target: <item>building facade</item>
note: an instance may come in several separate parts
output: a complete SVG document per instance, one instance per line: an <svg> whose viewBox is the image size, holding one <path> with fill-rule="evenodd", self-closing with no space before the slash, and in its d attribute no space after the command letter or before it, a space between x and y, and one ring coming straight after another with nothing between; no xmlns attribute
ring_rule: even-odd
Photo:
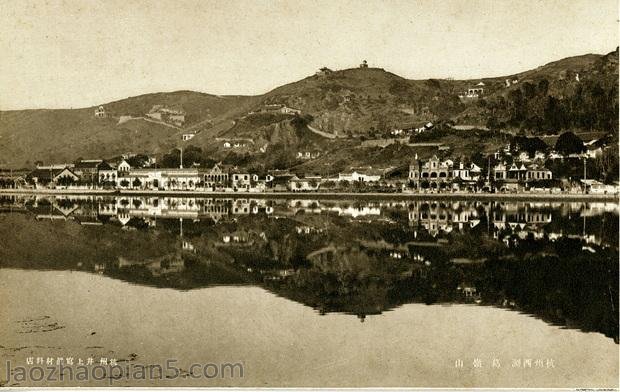
<svg viewBox="0 0 620 392"><path fill-rule="evenodd" d="M409 172L409 180L416 189L445 189L451 185L453 178L453 165L451 161L442 161L435 155L426 162L417 161L410 165Z"/></svg>

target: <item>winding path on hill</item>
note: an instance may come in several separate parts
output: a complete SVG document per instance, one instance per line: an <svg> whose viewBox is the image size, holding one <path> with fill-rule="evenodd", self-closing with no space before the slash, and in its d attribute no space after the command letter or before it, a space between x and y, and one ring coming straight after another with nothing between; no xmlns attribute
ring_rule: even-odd
<svg viewBox="0 0 620 392"><path fill-rule="evenodd" d="M329 138L330 139L334 139L338 138L338 136L334 134L329 133L322 131L319 130L315 128L310 125L307 125L307 128L311 131L323 137Z"/></svg>

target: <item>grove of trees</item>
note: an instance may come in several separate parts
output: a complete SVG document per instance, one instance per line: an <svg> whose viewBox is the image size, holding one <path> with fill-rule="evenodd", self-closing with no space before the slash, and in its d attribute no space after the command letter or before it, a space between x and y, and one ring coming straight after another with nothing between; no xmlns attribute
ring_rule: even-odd
<svg viewBox="0 0 620 392"><path fill-rule="evenodd" d="M535 130L541 133L547 133L570 129L604 130L617 134L618 130L618 88L616 84L608 86L601 82L589 80L582 81L564 96L560 97L550 93L550 87L548 79L543 79L537 82L526 81L518 88L509 91L506 95L486 100L484 106L488 112L487 127L493 129L505 126Z"/></svg>

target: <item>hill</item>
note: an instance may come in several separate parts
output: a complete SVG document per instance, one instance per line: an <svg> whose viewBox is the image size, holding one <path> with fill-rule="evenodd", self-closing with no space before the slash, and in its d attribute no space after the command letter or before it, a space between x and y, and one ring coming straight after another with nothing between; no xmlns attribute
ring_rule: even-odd
<svg viewBox="0 0 620 392"><path fill-rule="evenodd" d="M605 55L590 54L563 59L518 74L472 80L431 79L427 80L409 80L379 68L358 68L324 72L277 88L261 96L218 96L190 91L147 94L104 104L105 117L95 117L95 107L77 109L0 111L0 165L15 167L23 166L32 167L35 162L71 161L77 158L108 157L130 152L162 155L173 147L183 145L181 134L191 132L198 133L191 141L185 143L199 147L220 159L232 154L264 154L267 148L284 147L292 153L308 150L329 151L340 144L332 138L348 138L351 145L354 136L369 138L378 137L393 129L417 127L429 121L449 120L459 124L485 126L492 129L523 130L541 134L555 134L565 129L595 130L618 134L618 50ZM225 139L249 139L252 145L230 150L224 150ZM478 97L467 97L466 89L482 86L485 91ZM292 110L287 112L270 109L282 106Z"/></svg>
<svg viewBox="0 0 620 392"><path fill-rule="evenodd" d="M379 68L371 68L363 69L358 68L332 72L326 75L316 75L276 89L266 94L261 100L262 104L282 103L292 106L312 115L314 119L312 125L322 131L342 136L367 134L397 127L411 127L459 112L464 109L456 94L455 83L445 80L432 80L418 81L408 80Z"/></svg>
<svg viewBox="0 0 620 392"><path fill-rule="evenodd" d="M539 134L556 133L564 129L593 131L597 130L618 134L618 48L605 56L591 54L573 57L550 63L529 71L488 81L492 89L481 99L476 101L465 110L452 118L457 122L466 123L483 124L490 128L506 128L530 130Z"/></svg>
<svg viewBox="0 0 620 392"><path fill-rule="evenodd" d="M95 107L78 109L0 111L0 165L15 166L33 166L35 162L63 162L72 161L78 158L108 157L128 152L139 153L163 153L177 145L183 132L194 130L216 131L222 125L227 117L234 117L245 111L253 98L236 96L222 97L188 91L149 94L104 104L105 118L95 118ZM156 105L173 108L181 108L185 113L186 122L180 127L145 116Z"/></svg>

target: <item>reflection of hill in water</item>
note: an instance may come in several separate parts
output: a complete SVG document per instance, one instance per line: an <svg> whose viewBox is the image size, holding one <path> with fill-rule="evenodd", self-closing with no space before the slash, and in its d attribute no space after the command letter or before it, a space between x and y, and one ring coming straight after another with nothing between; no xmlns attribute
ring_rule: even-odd
<svg viewBox="0 0 620 392"><path fill-rule="evenodd" d="M456 265L440 257L433 260L430 265L411 265L384 259L393 268L374 269L365 256L361 258L360 268L342 268L342 263L335 262L329 269L325 263L313 264L310 268L301 269L287 279L268 282L266 286L275 293L313 307L321 312L343 312L358 315L361 319L366 315L377 314L407 303L445 304L452 303L476 303L512 309L533 315L553 324L602 333L617 340L618 334L618 320L616 311L618 304L618 264L612 260L613 254L597 255L576 248L568 241L560 245L565 248L565 257L553 256L532 256L524 258L493 258L482 264L468 265ZM357 249L344 256L347 264L360 253Z"/></svg>
<svg viewBox="0 0 620 392"><path fill-rule="evenodd" d="M103 207L121 203L64 201L58 202L37 201L17 210L20 214L0 213L0 266L33 269L86 270L137 284L186 290L219 285L259 285L275 294L314 308L320 313L337 312L356 315L362 319L411 303L439 304L470 303L516 310L542 319L551 324L601 333L618 340L618 290L617 215L609 210L592 213L593 209L581 206L520 204L516 205L470 205L466 203L419 203L379 205L380 215L364 216L347 211L363 211L363 205L287 202L282 205L244 201L235 205L225 201L207 203L169 200L156 206L181 206L183 219L172 219L168 209L153 217L141 211L155 206L154 200L128 203L137 207L131 213L126 206L102 216ZM219 214L217 219L199 214L206 208Z"/></svg>
<svg viewBox="0 0 620 392"><path fill-rule="evenodd" d="M219 262L205 262L185 256L179 259L180 263L165 265L152 265L158 262L128 264L123 266L114 265L105 271L105 275L131 283L162 288L172 288L182 290L187 290L222 285L244 285L251 284L254 280L245 271L233 268L229 265Z"/></svg>

